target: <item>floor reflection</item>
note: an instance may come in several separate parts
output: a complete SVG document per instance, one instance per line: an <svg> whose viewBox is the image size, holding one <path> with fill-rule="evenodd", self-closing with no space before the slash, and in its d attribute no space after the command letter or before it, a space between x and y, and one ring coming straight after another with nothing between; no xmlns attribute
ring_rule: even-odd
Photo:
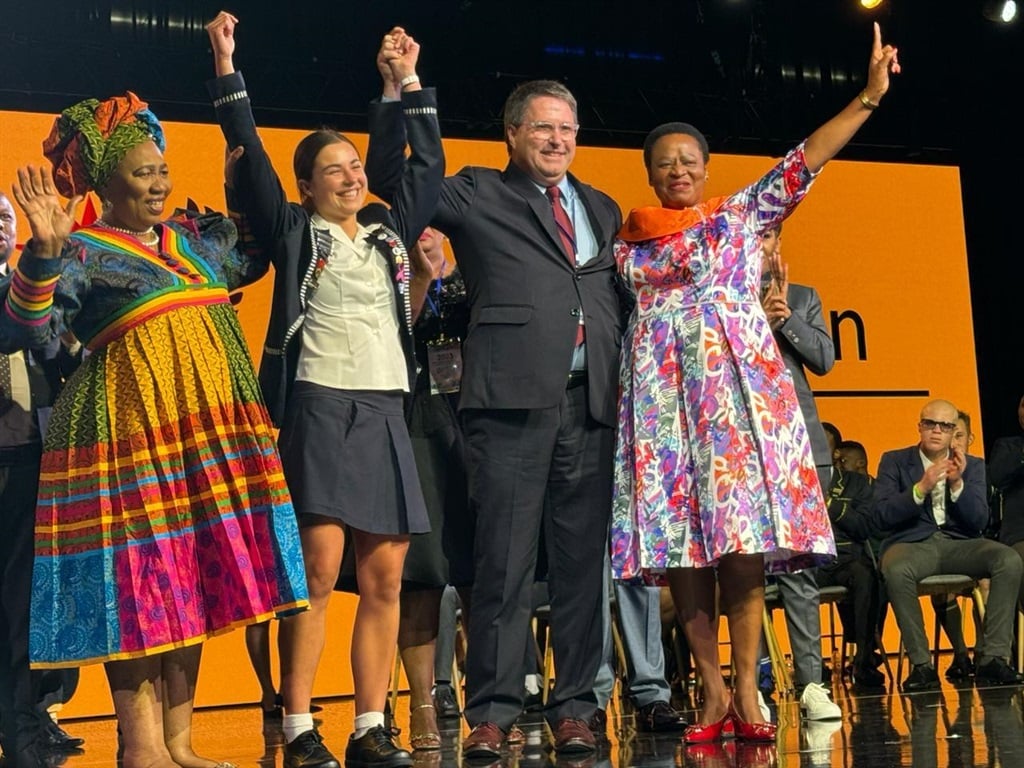
<svg viewBox="0 0 1024 768"><path fill-rule="evenodd" d="M834 696L844 712L841 722L801 722L798 704L789 697L770 703L779 728L776 744L747 744L732 740L716 744L682 746L678 736L639 733L629 707L614 706L609 712L610 745L591 756L558 757L550 750L550 732L536 714L522 723L527 742L490 763L463 761L459 745L468 728L461 720L442 721L442 749L414 753L414 768L767 768L782 766L797 768L978 768L1024 766L1024 694L1021 689L983 688L945 683L939 691L904 696L898 693L861 693L844 686L834 687ZM195 714L193 739L199 753L243 767L279 768L283 767L283 739L279 727L262 728L258 707L202 710ZM115 765L116 735L112 719L62 722L69 734L86 738L85 752L53 764L76 768ZM321 734L334 753L342 756L353 717L352 700L328 700L323 703ZM407 739L408 700L399 696L395 722L403 730L398 740ZM698 715L689 696L676 703L692 717Z"/></svg>

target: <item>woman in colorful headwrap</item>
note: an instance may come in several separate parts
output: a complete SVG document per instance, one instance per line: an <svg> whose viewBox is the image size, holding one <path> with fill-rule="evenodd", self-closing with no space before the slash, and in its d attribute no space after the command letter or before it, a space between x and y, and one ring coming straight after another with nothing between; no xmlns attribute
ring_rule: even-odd
<svg viewBox="0 0 1024 768"><path fill-rule="evenodd" d="M54 406L44 447L37 511L30 644L31 660L36 667L51 668L104 662L123 741L124 768L209 768L217 763L197 756L191 746L191 713L202 644L208 637L308 605L298 532L268 416L228 292L257 279L268 270L268 259L240 245L235 224L221 215L186 213L163 219L171 188L161 126L146 104L130 93L103 101L88 99L62 112L43 146L54 173L30 166L19 169L13 192L33 231L11 280L0 288L0 349L39 345L69 329L91 350ZM104 213L91 226L74 230L74 207L89 190L99 193Z"/></svg>
<svg viewBox="0 0 1024 768"><path fill-rule="evenodd" d="M866 85L862 93L761 178L733 195L702 201L709 150L704 135L686 122L656 127L646 138L643 155L649 181L663 207L633 209L614 247L620 271L638 297L623 344L612 528L612 562L616 578L666 577L704 685L702 719L685 730L685 742L718 741L730 720L739 739L772 742L776 728L759 713L756 682L765 572L808 567L834 558L834 542L793 384L760 303L761 233L785 219L803 198L820 169L851 139L889 89L889 72L899 72L895 47L884 45L876 23ZM722 608L728 619L735 673L732 699L719 666L716 572Z"/></svg>
<svg viewBox="0 0 1024 768"><path fill-rule="evenodd" d="M398 27L384 36L376 59L386 95L401 102L411 154L386 171L401 175L401 190L389 207L366 203L368 184L361 157L350 140L333 130L315 130L296 146L293 163L302 205L289 202L258 136L244 80L233 64L237 18L223 11L207 26L217 77L207 85L229 148L245 148L235 169L236 202L255 238L274 254L275 286L260 378L272 415L281 428L279 446L299 520L312 610L282 622L280 636L286 765L307 768L338 768L314 726L308 705L325 641L327 605L338 575L346 538L353 549L360 596L352 630L351 653L356 718L344 757L349 768L399 768L413 764L410 753L396 745L383 716L398 633L400 585L411 534L429 532L429 521L403 410L415 383L413 307L421 303L431 277L424 269L411 274L406 246L424 230L439 197L445 166L433 89L421 89L416 71L420 45ZM380 119L371 118L370 141L374 141Z"/></svg>

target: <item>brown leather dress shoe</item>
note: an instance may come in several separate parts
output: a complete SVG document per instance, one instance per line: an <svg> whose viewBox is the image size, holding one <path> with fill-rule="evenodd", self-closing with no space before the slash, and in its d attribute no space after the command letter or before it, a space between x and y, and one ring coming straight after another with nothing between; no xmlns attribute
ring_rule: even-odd
<svg viewBox="0 0 1024 768"><path fill-rule="evenodd" d="M563 718L556 723L554 730L554 747L556 752L562 754L576 754L587 753L596 751L596 740L586 721L576 718Z"/></svg>
<svg viewBox="0 0 1024 768"><path fill-rule="evenodd" d="M462 743L462 755L467 758L493 758L500 757L500 750L505 737L505 732L493 722L483 722L475 726Z"/></svg>

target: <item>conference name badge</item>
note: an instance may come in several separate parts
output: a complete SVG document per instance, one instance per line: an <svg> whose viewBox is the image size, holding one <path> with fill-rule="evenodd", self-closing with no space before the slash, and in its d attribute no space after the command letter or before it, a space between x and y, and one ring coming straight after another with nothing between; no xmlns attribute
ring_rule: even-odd
<svg viewBox="0 0 1024 768"><path fill-rule="evenodd" d="M442 335L437 339L427 343L428 368L430 380L431 394L446 394L457 393L460 389L462 372L461 339L450 339Z"/></svg>

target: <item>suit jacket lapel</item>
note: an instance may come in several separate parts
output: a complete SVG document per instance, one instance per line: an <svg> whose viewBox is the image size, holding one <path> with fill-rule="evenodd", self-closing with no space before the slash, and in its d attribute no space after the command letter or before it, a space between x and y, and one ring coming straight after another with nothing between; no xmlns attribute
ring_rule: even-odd
<svg viewBox="0 0 1024 768"><path fill-rule="evenodd" d="M548 236L554 249L551 253L561 263L569 267L569 263L564 254L562 242L551 212L551 204L547 197L538 190L537 186L526 174L510 162L504 173L505 184L522 196L531 208L539 224ZM570 174L569 179L582 201L598 246L598 256L603 250L607 236L598 225L594 212L593 191ZM581 268L585 269L595 265L598 260L596 257Z"/></svg>

